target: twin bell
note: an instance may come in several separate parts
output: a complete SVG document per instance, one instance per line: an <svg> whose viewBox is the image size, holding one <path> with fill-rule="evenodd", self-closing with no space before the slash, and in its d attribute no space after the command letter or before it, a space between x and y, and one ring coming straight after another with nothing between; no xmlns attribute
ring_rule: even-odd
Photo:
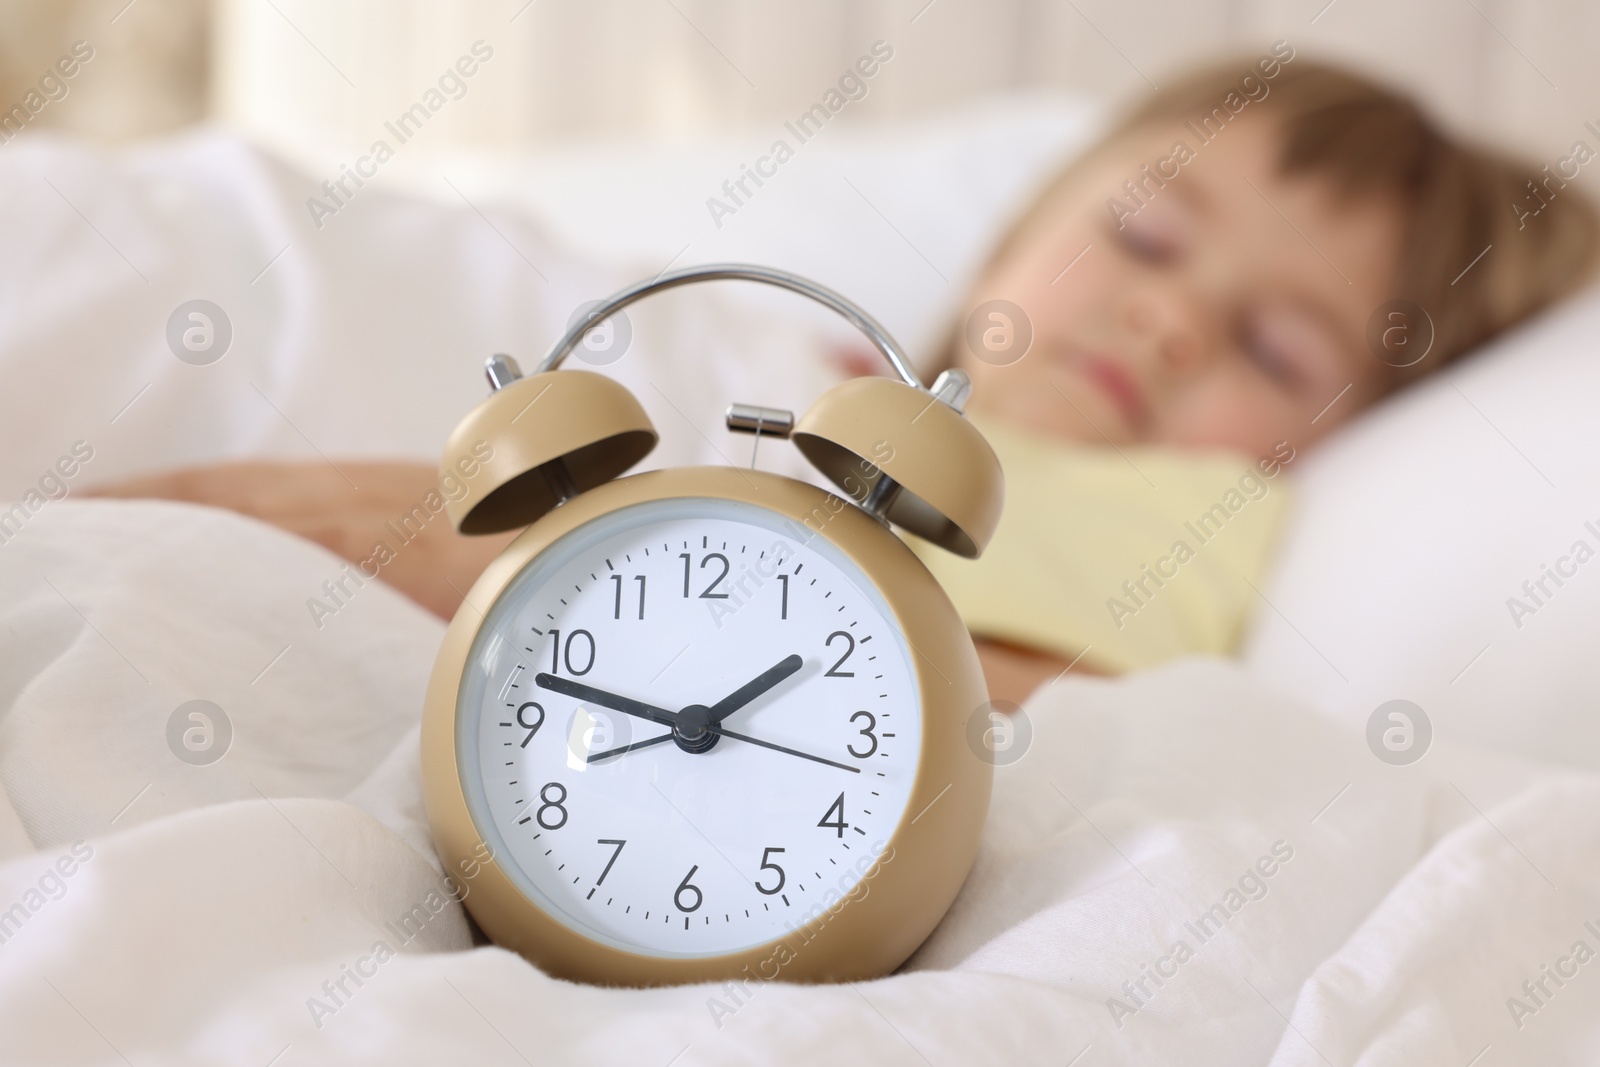
<svg viewBox="0 0 1600 1067"><path fill-rule="evenodd" d="M652 451L659 437L640 402L617 380L586 370L560 369L560 364L596 323L649 294L681 285L720 279L756 281L795 291L829 307L857 326L890 363L899 378L853 378L825 392L797 422L788 411L734 404L727 412L729 430L790 438L811 464L863 510L962 557L978 558L994 533L1003 506L1003 474L988 441L961 414L972 387L964 371L946 370L929 390L921 385L900 347L875 320L839 294L789 273L745 264L689 267L619 291L574 323L532 373L524 376L513 359L499 354L488 359L487 373L493 392L454 429L443 454L441 472L452 473L469 457L482 468L462 497L447 504L452 521L461 534L486 534L527 526L574 496L623 475ZM485 463L472 453L474 443L491 442L494 455Z"/></svg>

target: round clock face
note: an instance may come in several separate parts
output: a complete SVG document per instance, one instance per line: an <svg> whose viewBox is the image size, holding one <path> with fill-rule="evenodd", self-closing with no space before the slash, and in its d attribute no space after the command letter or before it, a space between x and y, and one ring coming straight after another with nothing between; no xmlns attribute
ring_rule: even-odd
<svg viewBox="0 0 1600 1067"><path fill-rule="evenodd" d="M516 577L488 612L473 646L459 694L457 739L463 788L472 819L515 885L549 915L587 937L630 951L662 957L714 957L766 944L812 921L859 885L905 815L921 752L921 701L908 647L886 604L868 577L832 543L804 527L750 504L709 498L664 500L620 509L560 539Z"/></svg>

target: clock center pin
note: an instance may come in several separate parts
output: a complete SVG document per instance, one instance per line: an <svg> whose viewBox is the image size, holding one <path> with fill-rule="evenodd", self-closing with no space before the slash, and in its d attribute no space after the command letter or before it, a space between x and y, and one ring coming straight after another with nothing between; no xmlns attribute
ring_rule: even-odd
<svg viewBox="0 0 1600 1067"><path fill-rule="evenodd" d="M673 741L684 752L699 753L708 751L715 746L720 738L719 734L707 729L711 716L710 709L706 706L697 704L685 707L678 714L677 723L673 728Z"/></svg>

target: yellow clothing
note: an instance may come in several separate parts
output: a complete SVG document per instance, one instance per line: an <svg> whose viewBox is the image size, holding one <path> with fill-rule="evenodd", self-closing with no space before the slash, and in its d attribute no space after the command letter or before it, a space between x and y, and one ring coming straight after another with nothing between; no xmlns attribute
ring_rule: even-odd
<svg viewBox="0 0 1600 1067"><path fill-rule="evenodd" d="M1255 460L1236 452L1181 450L1166 446L1098 447L1067 443L973 419L997 452L1006 477L1006 502L999 528L982 559L964 560L908 537L975 634L1051 652L1115 674L1195 653L1232 653L1259 598L1252 585L1258 587L1289 505L1287 486L1277 477L1295 450L1281 442L1271 457Z"/></svg>

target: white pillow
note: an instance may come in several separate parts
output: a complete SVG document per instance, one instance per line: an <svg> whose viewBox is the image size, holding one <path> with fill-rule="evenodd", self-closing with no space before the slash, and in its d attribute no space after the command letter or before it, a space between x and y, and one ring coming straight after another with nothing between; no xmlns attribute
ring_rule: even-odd
<svg viewBox="0 0 1600 1067"><path fill-rule="evenodd" d="M636 262L644 276L673 265L729 261L753 262L788 269L834 288L868 308L918 360L931 356L1002 226L1062 164L1086 145L1103 124L1104 108L1082 97L1051 94L1001 96L914 122L825 129L805 144L761 187L732 215L713 216L706 203L713 195L727 200L722 187L781 138L796 140L780 123L739 136L673 145L618 141L528 155L457 157L448 162L451 179L472 201L506 204L527 212L560 241L604 262ZM398 173L416 191L459 206L458 196L425 162ZM739 302L793 310L796 296L741 286ZM824 313L815 320L827 327L839 321Z"/></svg>
<svg viewBox="0 0 1600 1067"><path fill-rule="evenodd" d="M1600 658L1594 646L1600 607L1600 426L1594 403L1600 395L1600 292L1597 288L1394 398L1305 458L1298 472L1300 502L1244 655L1253 674L1360 726L1383 701L1401 697L1416 702L1431 719L1435 737L1591 767L1600 766ZM1523 586L1558 565L1572 574L1529 597ZM1561 563L1581 540L1596 557ZM1534 610L1512 611L1512 597Z"/></svg>

